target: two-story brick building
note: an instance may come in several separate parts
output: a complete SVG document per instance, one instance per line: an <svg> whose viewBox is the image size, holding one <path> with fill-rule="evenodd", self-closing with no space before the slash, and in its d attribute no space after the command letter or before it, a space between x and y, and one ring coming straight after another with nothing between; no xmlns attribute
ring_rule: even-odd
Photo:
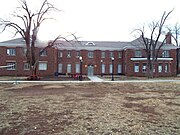
<svg viewBox="0 0 180 135"><path fill-rule="evenodd" d="M131 42L121 42L99 41L85 41L79 42L75 41L70 43L63 41L56 41L55 47L49 48L39 57L39 62L38 67L37 74L41 76L48 76L53 75L56 71L60 74L80 74L80 55L82 58L82 73L85 75L109 75L113 72L117 75L123 74L127 76L146 76L147 70L147 59L146 59L142 44L137 39ZM25 52L26 51L25 42L20 38L18 39L2 42L0 44L0 67L11 65L15 65L13 66L4 68L0 68L0 75L12 75L25 76L30 74L30 69L29 65L26 61ZM155 76L176 76L178 70L177 65L177 49L179 48L168 42L162 47L157 63L155 65L154 70ZM36 52L38 52L48 43L37 42Z"/></svg>

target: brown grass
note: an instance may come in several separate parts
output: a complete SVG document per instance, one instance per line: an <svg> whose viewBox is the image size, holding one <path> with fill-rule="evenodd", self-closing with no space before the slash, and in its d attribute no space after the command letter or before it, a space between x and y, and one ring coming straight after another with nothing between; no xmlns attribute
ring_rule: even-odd
<svg viewBox="0 0 180 135"><path fill-rule="evenodd" d="M10 84L0 84L0 135L45 135L49 134L56 135L111 135L117 135L121 134L128 135L135 134L133 135L160 134L180 134L180 83L112 83L86 83L76 84L20 84L16 85Z"/></svg>

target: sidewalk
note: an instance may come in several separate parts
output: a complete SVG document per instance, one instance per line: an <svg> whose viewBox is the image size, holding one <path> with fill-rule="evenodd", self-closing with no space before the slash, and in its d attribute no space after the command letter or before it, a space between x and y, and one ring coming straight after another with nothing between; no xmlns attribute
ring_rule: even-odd
<svg viewBox="0 0 180 135"><path fill-rule="evenodd" d="M96 76L88 76L89 79L93 82L103 82L104 80Z"/></svg>
<svg viewBox="0 0 180 135"><path fill-rule="evenodd" d="M9 80L4 81L0 81L0 83L11 83L15 84L24 83L48 83L53 84L60 83L64 84L62 83L93 83L91 82L99 83L103 82L104 83L167 83L165 82L170 83L180 83L180 80L162 80L158 79L144 80L125 80L111 81L99 79L95 78L97 79L92 78L92 80L84 81L40 81L42 80L36 81L29 81L19 80L15 80L7 81Z"/></svg>

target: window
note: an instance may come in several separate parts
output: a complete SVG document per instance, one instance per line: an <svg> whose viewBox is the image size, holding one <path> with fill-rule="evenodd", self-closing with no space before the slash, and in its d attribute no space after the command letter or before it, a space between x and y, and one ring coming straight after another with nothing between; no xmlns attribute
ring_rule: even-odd
<svg viewBox="0 0 180 135"><path fill-rule="evenodd" d="M68 51L67 54L67 58L71 58L71 51Z"/></svg>
<svg viewBox="0 0 180 135"><path fill-rule="evenodd" d="M112 73L112 70L113 66L114 65L110 64L109 71L109 73Z"/></svg>
<svg viewBox="0 0 180 135"><path fill-rule="evenodd" d="M167 63L165 63L165 69L164 69L166 73L169 72L169 64Z"/></svg>
<svg viewBox="0 0 180 135"><path fill-rule="evenodd" d="M88 45L92 46L93 45L94 47L95 43L93 42L89 42L84 45Z"/></svg>
<svg viewBox="0 0 180 135"><path fill-rule="evenodd" d="M63 64L61 63L59 63L58 66L58 73L62 73Z"/></svg>
<svg viewBox="0 0 180 135"><path fill-rule="evenodd" d="M110 52L110 58L114 57L114 53L112 52Z"/></svg>
<svg viewBox="0 0 180 135"><path fill-rule="evenodd" d="M161 73L162 71L162 64L161 62L158 66L158 72Z"/></svg>
<svg viewBox="0 0 180 135"><path fill-rule="evenodd" d="M7 64L7 68L5 69L10 70L16 70L16 62L8 62Z"/></svg>
<svg viewBox="0 0 180 135"><path fill-rule="evenodd" d="M76 54L76 58L79 58L80 56L80 51L77 51Z"/></svg>
<svg viewBox="0 0 180 135"><path fill-rule="evenodd" d="M63 56L63 52L61 51L58 52L58 57L62 58Z"/></svg>
<svg viewBox="0 0 180 135"><path fill-rule="evenodd" d="M147 72L147 64L145 63L143 63L142 68L142 72L145 73Z"/></svg>
<svg viewBox="0 0 180 135"><path fill-rule="evenodd" d="M135 57L142 57L142 54L140 50L135 50Z"/></svg>
<svg viewBox="0 0 180 135"><path fill-rule="evenodd" d="M41 49L40 52L40 56L47 56L47 50L45 50Z"/></svg>
<svg viewBox="0 0 180 135"><path fill-rule="evenodd" d="M102 64L101 67L101 71L104 75L105 71L105 64Z"/></svg>
<svg viewBox="0 0 180 135"><path fill-rule="evenodd" d="M12 48L11 49L7 49L7 55L11 56L15 56L16 54L16 50Z"/></svg>
<svg viewBox="0 0 180 135"><path fill-rule="evenodd" d="M93 58L93 52L91 51L89 52L88 53L88 58Z"/></svg>
<svg viewBox="0 0 180 135"><path fill-rule="evenodd" d="M169 52L168 50L164 50L162 54L162 57L170 57Z"/></svg>
<svg viewBox="0 0 180 135"><path fill-rule="evenodd" d="M122 73L122 65L120 64L118 64L118 74Z"/></svg>
<svg viewBox="0 0 180 135"><path fill-rule="evenodd" d="M39 62L39 70L47 70L47 62Z"/></svg>
<svg viewBox="0 0 180 135"><path fill-rule="evenodd" d="M105 58L105 52L101 52L101 58Z"/></svg>
<svg viewBox="0 0 180 135"><path fill-rule="evenodd" d="M120 50L118 53L118 58L122 58L122 52Z"/></svg>
<svg viewBox="0 0 180 135"><path fill-rule="evenodd" d="M80 73L80 64L78 63L76 63L76 73Z"/></svg>
<svg viewBox="0 0 180 135"><path fill-rule="evenodd" d="M24 70L30 70L30 64L28 63L24 63Z"/></svg>
<svg viewBox="0 0 180 135"><path fill-rule="evenodd" d="M139 63L135 63L134 66L134 72L139 72Z"/></svg>
<svg viewBox="0 0 180 135"><path fill-rule="evenodd" d="M23 54L25 57L27 53L27 48L22 48Z"/></svg>
<svg viewBox="0 0 180 135"><path fill-rule="evenodd" d="M71 64L67 64L67 73L71 73Z"/></svg>

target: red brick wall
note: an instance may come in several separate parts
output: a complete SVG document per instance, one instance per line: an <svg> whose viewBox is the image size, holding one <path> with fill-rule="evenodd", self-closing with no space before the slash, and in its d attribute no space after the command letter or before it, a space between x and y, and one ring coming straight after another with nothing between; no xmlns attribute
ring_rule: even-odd
<svg viewBox="0 0 180 135"><path fill-rule="evenodd" d="M9 62L16 62L16 70L8 70L5 68L0 68L0 75L9 75L26 76L30 75L30 71L28 70L24 70L24 64L26 61L26 57L23 53L23 48L21 47L14 47L16 50L16 55L14 56L9 56L6 54L7 48L14 48L12 47L0 47L0 66L8 64L6 63ZM39 61L47 61L48 63L48 70L46 71L38 71L37 69L37 74L41 76L53 75L57 68L57 59L56 61L57 50L53 48L48 48L47 51L47 56L40 56ZM40 48L36 48L36 54L38 54L40 50Z"/></svg>
<svg viewBox="0 0 180 135"><path fill-rule="evenodd" d="M71 64L72 68L72 73L76 73L76 63L80 63L79 59L76 55L77 50L72 50L71 53L71 58L67 58L67 54L68 50L62 50L63 54L62 58L58 57L58 50L54 48L48 48L47 52L47 56L41 56L38 61L46 61L48 62L48 66L46 71L38 71L37 69L37 74L41 76L48 76L52 75L52 77L57 70L58 72L58 64L61 63L63 64L63 73L65 74L67 71L67 64ZM124 74L128 76L146 76L146 74L142 72L142 67L143 63L146 63L146 61L133 61L130 59L134 57L134 50L128 49L122 51L122 58L118 58L118 52L117 50L113 51L114 55L114 74L117 74L118 70L117 68L119 63L120 64L122 65L122 74ZM6 51L7 47L0 47L0 66L5 65L6 65L7 61L16 61L17 63L17 69L13 71L6 70L5 68L0 68L0 75L12 75L25 76L30 75L30 71L25 71L24 68L24 64L22 64L26 61L26 57L24 55L21 47L16 47L16 56L7 56ZM105 74L110 75L109 70L110 65L112 61L110 57L110 51L106 50L105 53L106 53L106 57L105 58L101 58L101 51L99 50L92 51L94 52L94 57L92 58L88 58L88 50L81 50L80 53L83 58L83 66L82 70L83 74L87 75L88 69L88 65L93 65L94 67L94 74L99 75L101 74L101 60L103 60L103 64L105 64ZM158 65L156 65L156 71L155 76L175 76L176 74L176 50L171 50L170 53L170 57L173 58L173 61L158 61L158 62L163 64L163 68L165 63L170 63L170 72L168 73L164 73L164 68L162 73L158 73ZM139 63L139 72L137 73L134 72L134 65L135 63ZM36 49L37 54L40 50L40 48L36 48Z"/></svg>
<svg viewBox="0 0 180 135"><path fill-rule="evenodd" d="M176 66L176 60L177 62L176 55L176 50L174 49L175 50L170 50L170 58L174 58L172 59L174 60L170 61L165 60L161 61L159 59L155 65L155 71L154 76L158 77L159 76L176 76L177 69ZM130 59L134 57L134 50L127 49L125 53L125 64L126 66L124 67L126 70L125 74L128 76L147 76L145 75L147 74L142 72L143 63L147 63L146 62L145 60L143 61L133 61ZM170 69L170 71L166 73L164 70L164 67L165 63L169 63ZM162 63L163 65L163 70L160 74L158 71L158 63ZM139 64L139 72L135 73L134 70L134 64L137 63ZM145 56L141 56L143 57L145 58Z"/></svg>
<svg viewBox="0 0 180 135"><path fill-rule="evenodd" d="M101 60L103 60L103 64L105 64L105 74L110 74L109 71L109 66L112 62L112 61L109 55L110 51L105 51L106 55L106 57L105 58L101 58L101 52L102 51L98 50L93 51L93 58L88 58L88 52L90 51L85 50L81 50L80 53L83 59L83 64L82 73L86 75L87 75L89 65L93 65L94 67L94 74L99 75L101 74ZM67 54L68 50L62 50L63 56L62 58L58 58L58 63L62 63L63 65L63 73L65 74L67 71L67 64L71 64L72 68L72 73L75 74L75 64L80 62L78 57L76 57L76 50L72 50L71 54L72 54L71 58L67 58ZM118 58L118 51L114 51L114 69L114 73L117 74L117 68L118 64L122 64L123 62L122 58Z"/></svg>

